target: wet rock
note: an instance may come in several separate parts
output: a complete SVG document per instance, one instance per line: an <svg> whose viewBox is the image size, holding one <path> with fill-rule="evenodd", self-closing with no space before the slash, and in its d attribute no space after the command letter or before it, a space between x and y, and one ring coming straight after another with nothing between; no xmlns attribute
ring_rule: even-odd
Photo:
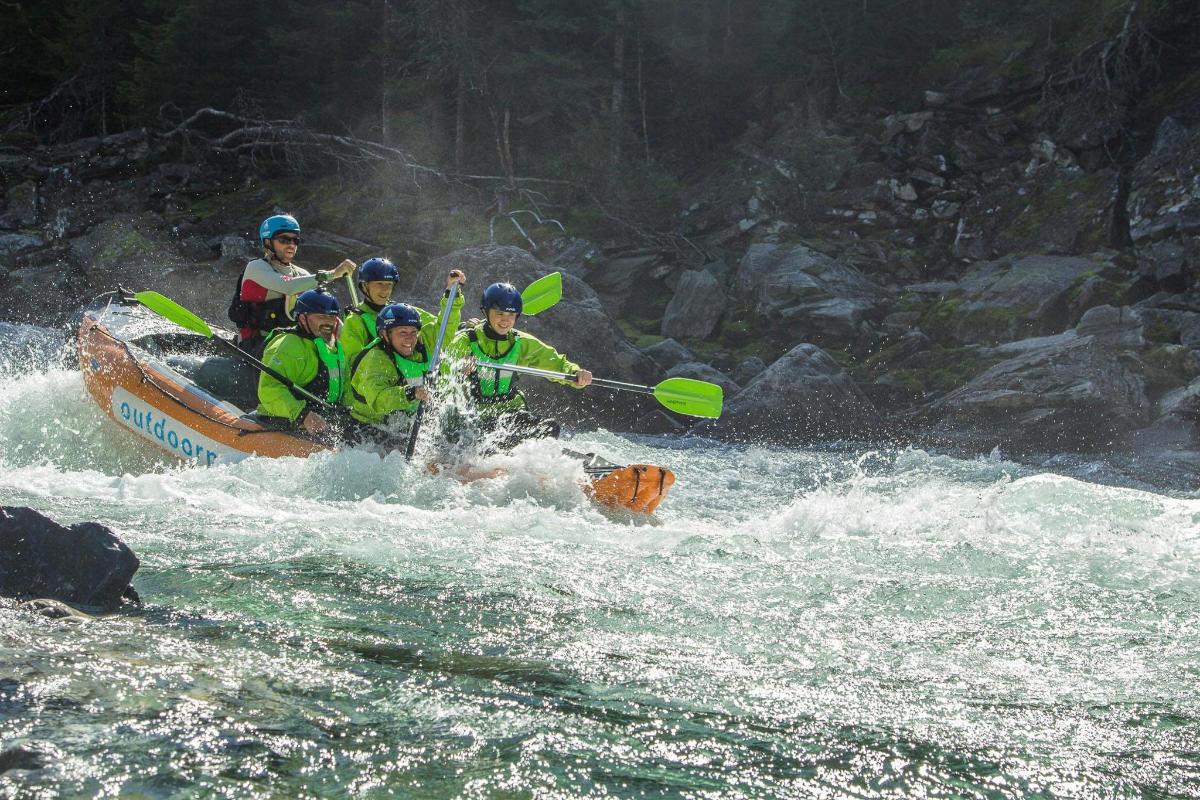
<svg viewBox="0 0 1200 800"><path fill-rule="evenodd" d="M721 419L702 425L699 430L730 439L773 442L800 445L823 439L868 436L879 429L881 419L873 405L840 365L827 353L815 345L804 343L794 348L761 373L726 404Z"/></svg>
<svg viewBox="0 0 1200 800"><path fill-rule="evenodd" d="M767 368L767 364L761 358L754 356L739 363L735 369L732 376L733 380L740 385L745 385Z"/></svg>
<svg viewBox="0 0 1200 800"><path fill-rule="evenodd" d="M1131 433L1149 422L1152 408L1147 391L1146 365L1138 355L1144 343L1140 318L1134 310L1100 307L1089 310L1075 331L1004 346L1015 356L991 367L965 385L930 403L925 410L939 435L948 440L971 443L983 451L999 445L1006 452L1054 451L1105 452L1128 444Z"/></svg>
<svg viewBox="0 0 1200 800"><path fill-rule="evenodd" d="M677 288L664 313L661 327L662 335L668 337L693 338L706 338L711 334L726 306L726 295L724 289L710 272L687 270L680 277Z"/></svg>
<svg viewBox="0 0 1200 800"><path fill-rule="evenodd" d="M12 257L31 250L44 246L45 242L39 237L26 234L6 234L0 236L0 261L11 261Z"/></svg>
<svg viewBox="0 0 1200 800"><path fill-rule="evenodd" d="M46 766L50 760L49 754L44 752L36 747L28 745L17 745L0 751L0 774L13 770L38 770Z"/></svg>
<svg viewBox="0 0 1200 800"><path fill-rule="evenodd" d="M667 338L662 341L643 349L643 353L652 359L660 369L667 370L679 364L696 360L694 354L676 340L672 338Z"/></svg>
<svg viewBox="0 0 1200 800"><path fill-rule="evenodd" d="M92 616L71 607L61 601L45 598L40 598L20 603L18 607L22 610L28 611L50 619L66 619L75 621L92 620Z"/></svg>
<svg viewBox="0 0 1200 800"><path fill-rule="evenodd" d="M18 598L50 598L68 603L114 610L120 606L140 561L112 530L100 524L87 522L65 527L29 508L4 506L0 508L0 595Z"/></svg>

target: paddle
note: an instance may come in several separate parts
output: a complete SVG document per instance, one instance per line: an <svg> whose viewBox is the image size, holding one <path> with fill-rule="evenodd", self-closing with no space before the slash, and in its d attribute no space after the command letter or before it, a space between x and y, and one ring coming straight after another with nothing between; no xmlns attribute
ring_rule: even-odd
<svg viewBox="0 0 1200 800"><path fill-rule="evenodd" d="M666 408L684 415L717 419L721 414L723 402L723 390L719 385L709 382L679 377L665 379L654 386L648 386L596 378L592 378L592 384L606 388L631 391L652 395ZM564 380L575 380L574 374L521 366L476 360L476 368L489 368Z"/></svg>
<svg viewBox="0 0 1200 800"><path fill-rule="evenodd" d="M360 301L352 274L347 273L344 277L351 302L352 307L356 309L360 308Z"/></svg>
<svg viewBox="0 0 1200 800"><path fill-rule="evenodd" d="M233 342L216 335L209 324L192 312L159 293L151 291L145 291L132 295L136 300L150 310L182 327L214 340L233 352L235 355L286 386L293 393L319 405L326 411L341 411L287 378L273 369L236 346Z"/></svg>
<svg viewBox="0 0 1200 800"><path fill-rule="evenodd" d="M555 272L542 277L527 286L521 293L523 310L523 315L535 315L546 310L559 302L562 296L562 277L560 272Z"/></svg>
<svg viewBox="0 0 1200 800"><path fill-rule="evenodd" d="M429 365L424 381L427 387L433 382L437 367L441 356L442 342L459 286L458 282L450 286L447 301L439 322L439 327ZM405 451L405 459L411 461L413 454L425 406L425 401L419 401L409 433Z"/></svg>

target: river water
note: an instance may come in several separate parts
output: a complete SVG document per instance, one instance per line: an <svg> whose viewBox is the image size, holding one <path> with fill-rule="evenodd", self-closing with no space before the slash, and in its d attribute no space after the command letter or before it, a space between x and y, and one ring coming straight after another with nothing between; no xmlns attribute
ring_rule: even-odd
<svg viewBox="0 0 1200 800"><path fill-rule="evenodd" d="M466 485L363 451L185 469L117 427L89 400L61 333L0 324L10 348L0 361L0 503L32 506L64 523L95 519L116 528L143 561L135 582L145 607L91 622L52 620L0 605L0 748L40 752L45 766L0 772L0 797L706 797L1198 797L1200 783L1200 493L1105 486L993 458L964 460L912 450L746 448L688 439L579 434L572 445L616 459L663 463L680 479L653 522L617 518L594 508L579 490L580 469L550 444L525 446L504 460L508 476Z"/></svg>

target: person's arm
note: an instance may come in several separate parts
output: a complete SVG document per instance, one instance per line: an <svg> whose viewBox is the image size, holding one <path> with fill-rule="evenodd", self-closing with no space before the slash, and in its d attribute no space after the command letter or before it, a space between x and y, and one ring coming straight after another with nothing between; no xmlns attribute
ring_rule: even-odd
<svg viewBox="0 0 1200 800"><path fill-rule="evenodd" d="M315 377L317 369L316 357L308 350L300 336L280 335L269 343L263 355L263 360L266 365L298 385L304 386ZM294 422L301 417L309 403L295 394L284 384L264 372L259 375L258 389L259 413L284 418Z"/></svg>
<svg viewBox="0 0 1200 800"><path fill-rule="evenodd" d="M310 274L306 271L298 267L293 268L299 273L295 276L284 276L271 267L269 263L262 259L258 259L249 263L243 276L243 300L247 290L245 284L250 283L266 291L286 295L295 295L315 288L319 285L318 277Z"/></svg>
<svg viewBox="0 0 1200 800"><path fill-rule="evenodd" d="M410 412L415 409L417 402L413 391L415 387L409 387L402 382L400 374L389 362L390 357L386 353L374 348L363 357L352 379L353 388L362 396L371 412L378 416L384 417L396 411Z"/></svg>
<svg viewBox="0 0 1200 800"><path fill-rule="evenodd" d="M581 368L558 351L536 338L522 331L521 336L521 349L518 365L571 374L579 372ZM580 384L571 380L550 379L577 388L583 388Z"/></svg>

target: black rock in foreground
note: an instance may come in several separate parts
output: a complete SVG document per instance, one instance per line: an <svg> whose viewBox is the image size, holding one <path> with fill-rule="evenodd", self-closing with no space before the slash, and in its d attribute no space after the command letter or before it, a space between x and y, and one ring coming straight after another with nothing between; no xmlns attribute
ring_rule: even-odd
<svg viewBox="0 0 1200 800"><path fill-rule="evenodd" d="M140 564L139 559L113 531L99 523L85 522L65 527L29 508L0 506L0 595L22 599L37 598L52 598L68 603L115 611L127 596L137 597L129 583Z"/></svg>

